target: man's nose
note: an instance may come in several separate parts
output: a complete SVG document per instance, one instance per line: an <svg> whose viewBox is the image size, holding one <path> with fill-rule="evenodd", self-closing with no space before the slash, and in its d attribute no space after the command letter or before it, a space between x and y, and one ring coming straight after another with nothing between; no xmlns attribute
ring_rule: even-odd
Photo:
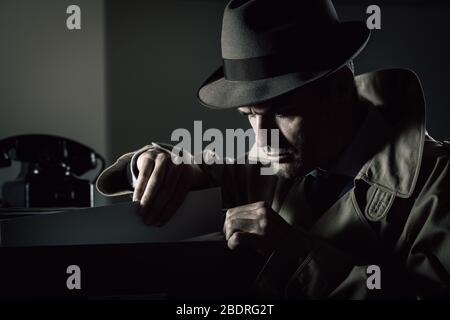
<svg viewBox="0 0 450 320"><path fill-rule="evenodd" d="M260 147L265 147L270 145L271 137L271 129L277 129L276 125L272 118L270 116L266 115L257 115L256 118L256 123L255 130L257 145Z"/></svg>

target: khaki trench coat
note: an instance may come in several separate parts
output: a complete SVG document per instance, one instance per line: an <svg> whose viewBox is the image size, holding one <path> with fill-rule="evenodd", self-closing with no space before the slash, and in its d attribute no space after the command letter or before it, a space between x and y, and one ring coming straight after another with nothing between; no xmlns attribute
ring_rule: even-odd
<svg viewBox="0 0 450 320"><path fill-rule="evenodd" d="M306 250L300 241L292 240L290 246L273 252L257 278L256 283L260 291L271 296L308 299L329 298L346 299L401 298L419 299L430 298L450 298L450 148L447 143L437 141L428 136L425 127L425 101L419 80L412 71L400 69L388 69L355 76L359 95L373 104L380 112L388 127L388 138L383 148L364 164L355 178L353 187L311 225L303 226L301 222L302 210L308 210L301 195L301 183L278 178L274 176L261 176L258 165L203 165L202 169L211 178L208 186L218 185L222 187L225 208L263 200L269 201L274 209L295 227L303 228L311 238L313 246ZM98 180L97 187L104 195L115 195L132 192L127 181L125 171L133 153L128 153L118 159L116 163L104 171ZM375 278L370 277L379 271L380 289L373 288Z"/></svg>

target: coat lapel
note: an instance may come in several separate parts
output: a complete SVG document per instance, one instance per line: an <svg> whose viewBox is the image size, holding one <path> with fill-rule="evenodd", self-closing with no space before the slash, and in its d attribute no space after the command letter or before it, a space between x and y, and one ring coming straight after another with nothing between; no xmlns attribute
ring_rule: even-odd
<svg viewBox="0 0 450 320"><path fill-rule="evenodd" d="M303 180L295 183L288 193L278 213L289 223L295 227L305 230L312 235L326 241L341 250L350 254L362 262L368 260L373 260L374 256L378 255L379 249L379 240L376 234L365 218L358 205L355 198L354 189L347 192L314 222L314 217L310 208L304 196L303 185Z"/></svg>

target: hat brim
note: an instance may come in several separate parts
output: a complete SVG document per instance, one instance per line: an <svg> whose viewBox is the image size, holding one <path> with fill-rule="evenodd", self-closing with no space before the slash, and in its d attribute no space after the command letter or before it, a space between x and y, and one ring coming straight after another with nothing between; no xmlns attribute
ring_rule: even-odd
<svg viewBox="0 0 450 320"><path fill-rule="evenodd" d="M198 90L197 96L201 104L214 109L227 109L258 104L282 95L331 74L345 65L362 51L370 38L370 31L363 22L357 21L339 23L334 43L340 45L334 45L326 55L333 55L333 61L340 61L333 66L324 70L301 72L294 72L268 78L251 81L232 81L225 79L224 74L223 67L221 67L212 74Z"/></svg>

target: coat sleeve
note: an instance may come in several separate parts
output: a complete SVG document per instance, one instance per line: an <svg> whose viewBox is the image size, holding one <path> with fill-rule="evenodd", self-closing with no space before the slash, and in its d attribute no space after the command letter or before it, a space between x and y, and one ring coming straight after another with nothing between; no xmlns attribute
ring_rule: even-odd
<svg viewBox="0 0 450 320"><path fill-rule="evenodd" d="M99 192L100 193L105 196L117 196L121 195L132 194L134 189L133 182L137 177L134 177L136 169L133 170L132 160L136 155L155 147L152 145L147 145L136 151L127 153L121 156L111 165L104 170L99 176L96 182L96 187Z"/></svg>
<svg viewBox="0 0 450 320"><path fill-rule="evenodd" d="M354 264L351 258L343 252L324 242L313 238L302 232L298 232L289 242L293 244L292 246L275 250L271 255L262 269L257 278L255 283L258 291L267 296L280 298L321 299L326 298L344 281L354 268Z"/></svg>
<svg viewBox="0 0 450 320"><path fill-rule="evenodd" d="M405 245L407 270L416 290L417 298L450 298L450 182L450 165L449 154L438 158L433 168L426 177L424 185L417 197L412 210L406 222L404 231L402 235Z"/></svg>
<svg viewBox="0 0 450 320"><path fill-rule="evenodd" d="M104 170L99 176L96 182L96 188L103 196L119 196L133 193L134 188L134 184L137 178L138 172L136 165L136 158L142 153L151 149L157 149L163 152L169 153L173 153L173 145L162 143L153 143L143 147L138 150L122 155L111 165ZM223 165L211 164L204 164L199 166L204 175L204 179L194 188L199 189L217 186L221 184L224 173ZM193 156L185 152L182 157L184 163L193 163ZM208 152L203 152L203 156L206 160L214 156ZM180 155L175 153L176 157Z"/></svg>

